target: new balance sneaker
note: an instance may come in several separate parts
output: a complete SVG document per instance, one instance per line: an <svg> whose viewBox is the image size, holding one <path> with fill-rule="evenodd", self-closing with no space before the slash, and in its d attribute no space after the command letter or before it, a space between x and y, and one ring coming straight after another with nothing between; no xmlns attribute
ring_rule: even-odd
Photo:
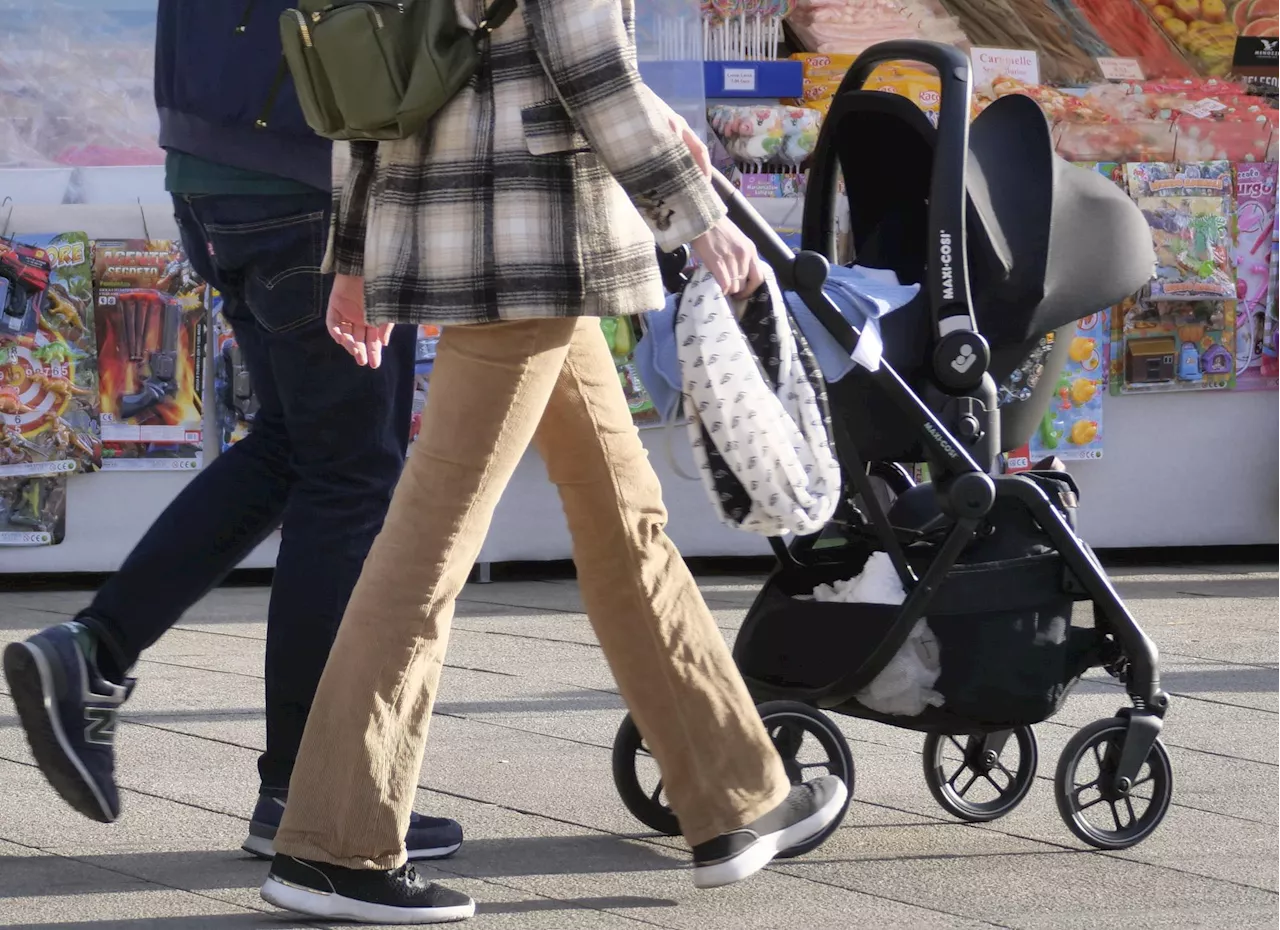
<svg viewBox="0 0 1280 930"><path fill-rule="evenodd" d="M118 819L121 802L114 778L114 739L119 709L133 691L133 678L120 685L106 680L98 670L94 656L96 641L88 629L74 621L47 629L25 641L8 644L3 653L4 674L33 755L46 778L64 800L87 817L106 824Z"/></svg>
<svg viewBox="0 0 1280 930"><path fill-rule="evenodd" d="M835 775L827 775L794 787L786 798L771 811L738 830L721 835L694 847L694 885L699 888L712 888L741 881L763 868L781 852L805 842L822 832L841 814L847 794L847 786Z"/></svg>
<svg viewBox="0 0 1280 930"><path fill-rule="evenodd" d="M415 861L446 858L456 852L462 844L463 832L460 824L450 819L429 817L412 812L406 836L406 847L409 861ZM276 855L273 842L282 819L286 801L283 795L262 791L252 816L248 836L242 846L245 851L264 859L271 859Z"/></svg>
<svg viewBox="0 0 1280 930"><path fill-rule="evenodd" d="M314 917L382 924L424 924L460 921L474 916L475 903L469 896L432 883L418 873L411 862L393 871L353 869L277 854L260 892L263 899L284 909Z"/></svg>

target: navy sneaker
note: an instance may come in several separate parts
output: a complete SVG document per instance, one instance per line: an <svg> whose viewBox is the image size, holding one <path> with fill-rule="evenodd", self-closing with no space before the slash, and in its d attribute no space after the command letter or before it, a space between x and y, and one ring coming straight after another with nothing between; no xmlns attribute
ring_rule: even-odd
<svg viewBox="0 0 1280 930"><path fill-rule="evenodd" d="M34 756L45 777L64 800L82 814L103 824L115 821L120 813L120 798L114 778L114 740L119 710L132 691L134 678L120 685L107 681L98 670L94 656L97 641L83 624L72 621L46 630L22 642L10 643L3 652L4 675Z"/></svg>
<svg viewBox="0 0 1280 930"><path fill-rule="evenodd" d="M428 817L412 812L406 836L407 857L411 861L416 861L447 858L458 850L464 840L461 825L451 819ZM260 795L250 823L249 834L242 846L245 851L264 859L271 859L276 855L273 842L281 821L286 804L284 795L264 791Z"/></svg>

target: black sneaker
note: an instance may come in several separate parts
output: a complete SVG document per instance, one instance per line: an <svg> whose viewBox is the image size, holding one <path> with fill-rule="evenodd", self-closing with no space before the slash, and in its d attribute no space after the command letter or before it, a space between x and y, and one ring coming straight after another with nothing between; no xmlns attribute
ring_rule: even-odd
<svg viewBox="0 0 1280 930"><path fill-rule="evenodd" d="M794 787L782 803L752 823L730 833L724 834L694 847L694 885L699 888L712 888L741 881L768 865L779 853L805 842L820 833L841 814L847 795L846 785L834 775L827 775Z"/></svg>
<svg viewBox="0 0 1280 930"><path fill-rule="evenodd" d="M418 873L412 862L393 870L353 869L277 854L260 893L263 899L286 910L315 917L381 924L422 924L461 921L474 916L475 902L468 896L432 883Z"/></svg>
<svg viewBox="0 0 1280 930"><path fill-rule="evenodd" d="M85 816L105 824L116 820L120 812L120 800L114 777L114 739L119 709L132 691L134 679L118 685L103 678L92 656L97 642L85 626L73 621L46 630L25 641L8 644L3 653L4 674L35 760L48 781L65 801Z"/></svg>
<svg viewBox="0 0 1280 930"><path fill-rule="evenodd" d="M456 821L446 818L429 817L412 812L406 836L407 859L414 861L446 858L459 850L463 840L463 830ZM285 809L286 795L264 791L260 795L249 825L249 835L241 846L245 851L264 859L271 859L275 856L274 841Z"/></svg>

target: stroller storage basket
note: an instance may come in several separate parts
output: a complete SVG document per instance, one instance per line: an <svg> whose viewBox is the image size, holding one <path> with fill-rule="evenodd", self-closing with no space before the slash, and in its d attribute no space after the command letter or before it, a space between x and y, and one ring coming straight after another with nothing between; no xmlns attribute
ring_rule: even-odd
<svg viewBox="0 0 1280 930"><path fill-rule="evenodd" d="M1027 539L1026 555L1005 559L979 540L948 575L930 603L926 619L939 645L941 673L933 689L942 694L945 704L914 717L885 716L851 701L832 710L913 729L951 733L978 733L1040 722L1055 714L1078 678L1099 660L1103 637L1096 629L1071 626L1074 596L1068 589L1066 569L1057 553ZM781 566L770 578L748 614L735 649L735 659L757 697L785 694L790 689L823 687L862 665L883 640L900 612L898 606L823 602L805 598L816 586L856 575L871 550L864 550L861 560L850 551L841 565ZM921 572L932 558L932 546L916 546L907 555ZM863 687L881 670L865 669Z"/></svg>

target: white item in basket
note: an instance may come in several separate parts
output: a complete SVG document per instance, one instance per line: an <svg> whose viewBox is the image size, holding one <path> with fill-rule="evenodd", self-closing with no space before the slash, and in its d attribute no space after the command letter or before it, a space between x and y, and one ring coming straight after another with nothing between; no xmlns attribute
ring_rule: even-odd
<svg viewBox="0 0 1280 930"><path fill-rule="evenodd" d="M945 699L932 688L940 674L940 656L938 644L925 618L920 618L896 654L866 688L854 695L860 704L879 713L902 716L917 716L929 706L941 706ZM869 558L861 573L853 578L817 587L812 594L816 601L899 605L905 601L906 593L888 555L878 551Z"/></svg>

